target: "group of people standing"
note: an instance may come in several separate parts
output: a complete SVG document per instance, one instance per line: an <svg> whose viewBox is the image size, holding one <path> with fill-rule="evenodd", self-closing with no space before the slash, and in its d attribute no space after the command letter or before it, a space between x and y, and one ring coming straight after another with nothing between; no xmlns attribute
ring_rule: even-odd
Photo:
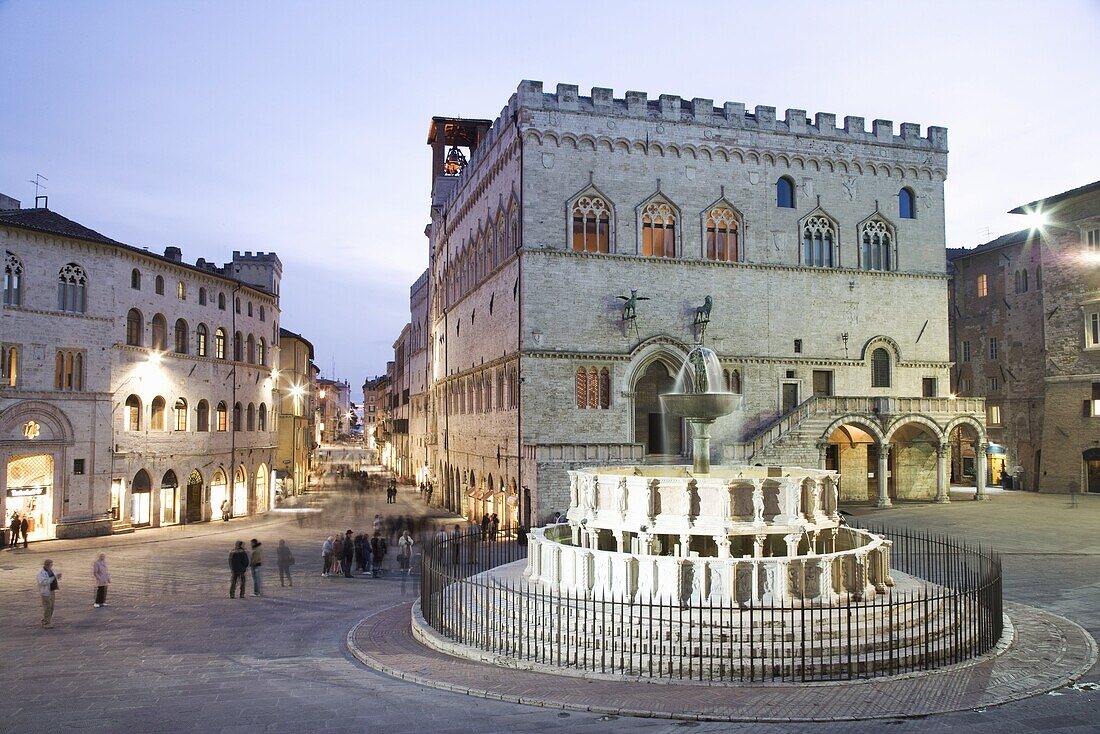
<svg viewBox="0 0 1100 734"><path fill-rule="evenodd" d="M24 515L21 516L17 511L13 511L9 524L9 529L10 535L8 545L13 550L18 547L20 534L22 538L23 549L28 547L28 537L30 529L30 525L29 518Z"/></svg>
<svg viewBox="0 0 1100 734"><path fill-rule="evenodd" d="M498 515L495 512L491 514L483 514L481 521L481 532L483 541L490 542L495 540L499 530L500 522Z"/></svg>
<svg viewBox="0 0 1100 734"><path fill-rule="evenodd" d="M389 543L382 531L382 519L376 514L373 534L360 533L355 534L350 530L327 537L322 545L322 576L326 577L342 575L347 578L354 578L353 569L362 575L377 578L383 576L385 559L389 551ZM400 570L407 572L415 541L406 526L397 540L397 557Z"/></svg>
<svg viewBox="0 0 1100 734"><path fill-rule="evenodd" d="M52 559L44 559L42 567L37 575L37 584L41 598L43 611L41 622L42 627L48 629L53 627L52 620L57 592L60 588L59 581L62 574L54 570ZM110 574L107 566L105 554L100 553L92 566L92 575L95 587L94 608L100 608L106 605L107 588L111 580Z"/></svg>
<svg viewBox="0 0 1100 734"><path fill-rule="evenodd" d="M258 597L263 596L263 587L262 568L264 559L262 543L255 538L250 541L250 549L245 549L243 541L236 541L234 549L230 552L229 561L231 576L230 598L235 598L238 583L240 588L240 598L244 599L246 590L246 573L251 572L253 587L252 595ZM293 586L290 567L296 562L286 540L280 540L276 553L276 560L280 576L280 586Z"/></svg>

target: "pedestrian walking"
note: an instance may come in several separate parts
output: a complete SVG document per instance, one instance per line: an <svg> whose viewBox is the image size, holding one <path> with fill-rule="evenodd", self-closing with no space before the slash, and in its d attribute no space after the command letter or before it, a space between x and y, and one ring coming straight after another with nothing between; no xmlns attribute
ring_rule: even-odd
<svg viewBox="0 0 1100 734"><path fill-rule="evenodd" d="M397 556L400 569L406 574L410 571L410 562L415 541L406 527L398 541L398 552Z"/></svg>
<svg viewBox="0 0 1100 734"><path fill-rule="evenodd" d="M484 513L481 522L481 529L482 539L488 541L488 536L489 528L491 520L489 513Z"/></svg>
<svg viewBox="0 0 1100 734"><path fill-rule="evenodd" d="M246 583L245 575L250 565L249 553L244 549L244 545L243 541L236 541L235 546L229 555L229 564L232 576L230 594L230 598L234 598L237 585L240 584L240 598L243 599L245 595Z"/></svg>
<svg viewBox="0 0 1100 734"><path fill-rule="evenodd" d="M499 516L495 512L490 516L489 533L489 539L491 543L496 540L500 525Z"/></svg>
<svg viewBox="0 0 1100 734"><path fill-rule="evenodd" d="M230 518L231 505L227 499L222 502L220 507L222 515L223 522L228 522Z"/></svg>
<svg viewBox="0 0 1100 734"><path fill-rule="evenodd" d="M345 578L353 578L352 569L352 565L354 558L354 543L353 530L346 530L343 546L343 553L341 567Z"/></svg>
<svg viewBox="0 0 1100 734"><path fill-rule="evenodd" d="M96 589L95 598L93 606L99 608L106 605L106 600L107 588L110 582L110 575L107 566L105 554L101 553L98 558L93 564L92 571Z"/></svg>
<svg viewBox="0 0 1100 734"><path fill-rule="evenodd" d="M251 553L250 564L253 582L253 595L258 597L263 595L261 569L263 558L263 551L261 542L254 538L251 541Z"/></svg>
<svg viewBox="0 0 1100 734"><path fill-rule="evenodd" d="M279 570L280 582L280 586L288 585L293 586L290 568L295 562L292 552L284 539L280 539L277 549L277 565Z"/></svg>
<svg viewBox="0 0 1100 734"><path fill-rule="evenodd" d="M322 548L323 570L321 574L323 578L328 576L331 568L334 549L333 537L329 536L323 543Z"/></svg>
<svg viewBox="0 0 1100 734"><path fill-rule="evenodd" d="M55 594L59 587L59 580L62 574L53 572L53 560L45 559L37 577L37 582L42 600L43 612L41 623L44 628L52 628L52 618L54 610Z"/></svg>
<svg viewBox="0 0 1100 734"><path fill-rule="evenodd" d="M10 536L8 540L9 547L13 550L18 547L18 540L21 524L19 513L13 510L9 526Z"/></svg>
<svg viewBox="0 0 1100 734"><path fill-rule="evenodd" d="M30 525L29 524L29 519L27 515L22 515L21 517L20 528L24 550L28 548L28 537Z"/></svg>

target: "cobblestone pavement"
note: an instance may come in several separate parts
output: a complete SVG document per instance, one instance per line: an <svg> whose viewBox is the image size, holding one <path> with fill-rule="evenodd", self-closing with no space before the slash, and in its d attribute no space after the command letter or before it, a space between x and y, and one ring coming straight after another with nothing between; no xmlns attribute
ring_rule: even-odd
<svg viewBox="0 0 1100 734"><path fill-rule="evenodd" d="M422 505L414 489L403 488L397 506L385 505L384 494L361 499L343 487L322 494L317 514L273 513L266 518L142 531L128 536L34 544L27 550L0 552L0 632L5 655L0 670L0 731L95 731L296 732L332 729L395 732L629 731L671 732L689 728L716 732L889 731L1028 732L1100 732L1100 693L1082 686L983 710L922 718L828 725L673 722L536 708L431 689L376 673L352 658L345 646L347 632L369 614L412 599L412 584L403 598L398 576L370 579L320 578L320 537L343 529L366 530L375 512L418 513ZM1008 493L988 503L957 501L948 506L910 505L883 511L859 510L856 514L891 524L934 527L999 547L1005 554L1006 599L1045 608L1070 618L1100 637L1100 497L1083 497L1075 508L1064 498ZM265 598L228 599L227 555L233 541L259 537L267 550ZM33 576L47 556L63 574L53 630L41 630ZM91 564L98 552L106 552L114 580L105 609L92 609ZM283 537L296 555L294 588L280 588L273 551ZM1082 681L1100 681L1096 667Z"/></svg>

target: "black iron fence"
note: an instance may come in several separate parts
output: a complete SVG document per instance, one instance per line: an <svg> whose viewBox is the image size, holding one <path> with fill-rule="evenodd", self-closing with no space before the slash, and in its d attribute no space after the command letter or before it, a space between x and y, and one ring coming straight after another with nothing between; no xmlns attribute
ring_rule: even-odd
<svg viewBox="0 0 1100 734"><path fill-rule="evenodd" d="M606 598L526 582L521 566L500 568L527 558L527 545L510 530L484 536L477 531L438 537L424 545L421 580L421 612L428 625L449 640L490 654L540 664L603 674L708 681L804 681L854 679L928 670L964 661L993 649L1003 633L1001 559L990 547L973 547L946 535L920 531L864 527L893 541L891 565L900 584L867 600L846 599L830 605L793 600L778 604L690 603L610 597Z"/></svg>

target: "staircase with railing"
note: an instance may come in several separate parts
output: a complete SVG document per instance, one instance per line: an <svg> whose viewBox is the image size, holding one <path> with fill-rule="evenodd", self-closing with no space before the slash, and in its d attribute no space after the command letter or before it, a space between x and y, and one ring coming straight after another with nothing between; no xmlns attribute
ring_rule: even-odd
<svg viewBox="0 0 1100 734"><path fill-rule="evenodd" d="M843 416L858 416L875 423L884 429L898 416L913 414L928 416L944 424L956 415L965 414L984 422L985 408L984 399L965 397L890 397L868 396L812 396L791 410L768 422L741 442L725 445L725 460L748 464L789 463L799 465L816 465L818 458L817 442L826 438L823 433L833 421Z"/></svg>

